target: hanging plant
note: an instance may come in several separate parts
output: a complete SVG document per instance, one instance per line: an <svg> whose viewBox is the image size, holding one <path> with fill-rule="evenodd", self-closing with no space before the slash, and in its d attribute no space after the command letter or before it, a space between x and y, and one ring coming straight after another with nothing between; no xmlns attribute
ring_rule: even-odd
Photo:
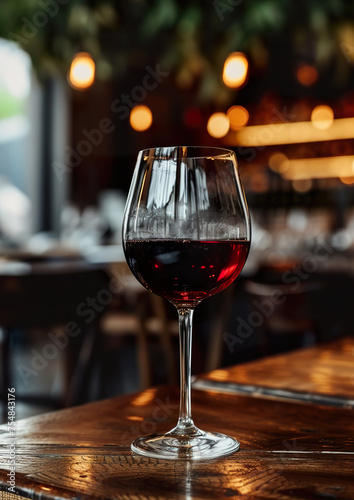
<svg viewBox="0 0 354 500"><path fill-rule="evenodd" d="M313 62L318 65L328 65L330 59L343 57L342 51L338 49L338 26L354 17L354 4L345 0L297 0L206 0L127 0L123 2L95 0L17 0L2 4L0 20L0 36L17 42L30 56L39 75L54 73L66 73L75 54L80 51L89 52L96 61L98 79L109 78L113 75L122 75L135 65L161 62L168 66L168 70L185 73L178 79L183 80L210 75L211 70L218 76L226 56L232 51L241 50L252 56L256 47L271 58L272 52L282 45L284 38L292 34L293 54L303 53L299 39L299 32L305 32L305 44L313 46ZM213 85L216 92L219 85ZM256 65L262 66L259 60ZM182 67L187 64L187 70Z"/></svg>

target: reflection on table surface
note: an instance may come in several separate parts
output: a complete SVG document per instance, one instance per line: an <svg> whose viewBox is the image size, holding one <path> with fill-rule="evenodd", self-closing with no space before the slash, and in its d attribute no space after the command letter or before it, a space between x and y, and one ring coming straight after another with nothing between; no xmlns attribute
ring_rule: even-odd
<svg viewBox="0 0 354 500"><path fill-rule="evenodd" d="M345 338L334 342L321 344L312 348L299 350L284 354L264 358L264 359L243 364L230 368L218 369L196 380L195 387L202 389L211 389L228 392L256 394L271 397L294 399L354 408L354 376L352 372L354 361L354 338Z"/></svg>
<svg viewBox="0 0 354 500"><path fill-rule="evenodd" d="M151 432L160 432L169 428L176 422L178 408L178 392L176 388L158 387L134 394L122 396L39 416L17 422L16 448L19 459L16 468L16 486L22 497L39 494L45 499L56 498L125 498L197 499L231 497L275 499L339 498L349 500L354 496L352 477L354 449L352 409L339 408L330 404L318 405L314 402L275 400L264 398L262 394L226 394L213 390L193 390L193 416L196 423L206 429L234 435L242 445L237 453L218 461L184 462L147 459L131 454L130 443L135 437ZM323 354L331 352L344 357L352 354L353 341L349 338L336 345L322 347ZM315 365L320 356L314 349L304 350L305 360ZM5 426L0 426L0 445L6 447L10 440ZM1 487L6 487L8 466L4 463L0 470ZM350 376L352 370L345 363L343 369ZM263 365L261 361L253 364L255 370ZM272 373L276 378L277 368L274 364ZM245 382L254 382L250 371L249 378ZM333 373L333 383L337 376Z"/></svg>

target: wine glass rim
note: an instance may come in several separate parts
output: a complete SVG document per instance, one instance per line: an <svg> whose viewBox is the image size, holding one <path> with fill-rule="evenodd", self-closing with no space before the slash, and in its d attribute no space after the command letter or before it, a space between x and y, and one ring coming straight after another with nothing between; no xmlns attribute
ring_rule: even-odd
<svg viewBox="0 0 354 500"><path fill-rule="evenodd" d="M181 156L190 159L196 159L209 157L218 158L226 157L235 156L235 152L229 149L211 146L163 146L159 147L153 147L144 149L139 152L140 155L149 156L153 151L157 152L157 155L153 155L155 159L167 159L166 156L171 153L177 150L181 153ZM200 151L200 154L195 154L191 155L185 153L189 152L192 152L193 150Z"/></svg>

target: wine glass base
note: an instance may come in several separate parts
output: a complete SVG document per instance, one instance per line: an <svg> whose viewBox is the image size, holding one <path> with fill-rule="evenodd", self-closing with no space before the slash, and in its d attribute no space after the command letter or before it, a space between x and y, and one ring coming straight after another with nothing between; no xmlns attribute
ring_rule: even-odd
<svg viewBox="0 0 354 500"><path fill-rule="evenodd" d="M177 436L170 433L161 435L155 434L136 439L131 445L131 450L140 455L147 457L160 459L181 460L208 460L226 456L238 451L240 445L237 440L224 434L207 432L198 430L198 434L193 436Z"/></svg>

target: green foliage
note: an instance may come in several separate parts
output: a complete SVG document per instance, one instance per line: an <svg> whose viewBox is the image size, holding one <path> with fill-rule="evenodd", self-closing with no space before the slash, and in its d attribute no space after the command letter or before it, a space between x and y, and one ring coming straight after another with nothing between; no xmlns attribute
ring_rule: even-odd
<svg viewBox="0 0 354 500"><path fill-rule="evenodd" d="M14 97L10 94L3 88L0 87L0 119L11 117L23 113L24 108L23 105L23 101Z"/></svg>
<svg viewBox="0 0 354 500"><path fill-rule="evenodd" d="M142 34L149 36L154 36L163 30L172 28L175 24L178 18L178 7L174 0L157 0L155 4L148 13L146 17L142 22Z"/></svg>
<svg viewBox="0 0 354 500"><path fill-rule="evenodd" d="M2 2L0 9L0 37L17 40L30 55L40 75L57 71L66 72L75 53L82 50L90 52L97 63L97 77L102 79L114 73L122 75L132 66L141 66L167 60L170 69L178 71L186 62L191 66L209 68L204 74L209 74L213 67L217 73L226 55L233 50L241 50L250 53L256 41L268 52L290 36L294 47L292 53L303 52L303 47L297 45L299 38L298 33L306 32L307 49L311 40L314 63L328 64L325 57L328 46L338 45L337 34L340 24L354 19L354 3L347 0L126 0L71 0L63 6L54 0L8 0ZM45 3L57 6L55 13L45 13ZM341 51L330 50L328 54L328 59L335 53L341 58ZM190 61L195 58L194 66ZM317 62L317 54L321 54Z"/></svg>

